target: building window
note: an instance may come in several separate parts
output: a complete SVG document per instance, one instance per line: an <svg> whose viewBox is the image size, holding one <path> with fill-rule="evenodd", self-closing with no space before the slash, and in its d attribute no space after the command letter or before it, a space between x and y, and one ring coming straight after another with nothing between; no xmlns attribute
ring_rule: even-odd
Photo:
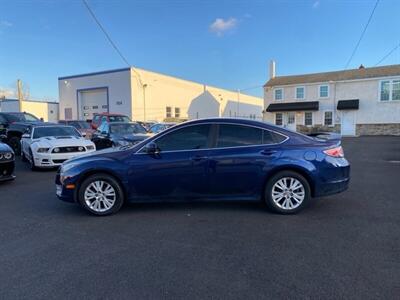
<svg viewBox="0 0 400 300"><path fill-rule="evenodd" d="M304 99L305 97L305 87L296 87L296 99Z"/></svg>
<svg viewBox="0 0 400 300"><path fill-rule="evenodd" d="M274 99L277 100L282 100L283 98L283 89L281 88L279 89L275 89L274 92Z"/></svg>
<svg viewBox="0 0 400 300"><path fill-rule="evenodd" d="M331 111L325 111L324 114L324 125L327 126L333 126L333 112Z"/></svg>
<svg viewBox="0 0 400 300"><path fill-rule="evenodd" d="M381 81L380 84L380 101L395 101L400 100L400 80L398 79L396 80L389 80Z"/></svg>
<svg viewBox="0 0 400 300"><path fill-rule="evenodd" d="M172 116L172 108L170 107L166 107L166 116L167 118L171 118Z"/></svg>
<svg viewBox="0 0 400 300"><path fill-rule="evenodd" d="M313 113L311 112L305 112L304 115L304 125L307 126L312 126L313 124Z"/></svg>
<svg viewBox="0 0 400 300"><path fill-rule="evenodd" d="M319 87L319 98L325 98L329 97L329 86L327 85L322 85L320 86Z"/></svg>
<svg viewBox="0 0 400 300"><path fill-rule="evenodd" d="M275 124L279 126L282 126L283 124L283 114L281 113L276 113L275 116Z"/></svg>
<svg viewBox="0 0 400 300"><path fill-rule="evenodd" d="M175 110L175 118L180 118L180 108L176 107Z"/></svg>

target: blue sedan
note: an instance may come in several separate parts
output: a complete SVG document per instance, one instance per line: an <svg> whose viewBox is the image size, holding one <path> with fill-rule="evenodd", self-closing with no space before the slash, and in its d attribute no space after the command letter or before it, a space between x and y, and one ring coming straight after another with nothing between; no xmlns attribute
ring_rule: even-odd
<svg viewBox="0 0 400 300"><path fill-rule="evenodd" d="M199 201L203 200L212 201L228 200L263 201L270 210L284 214L296 213L308 204L311 198L339 193L347 189L350 177L350 165L344 157L339 138L322 138L305 136L270 124L250 120L215 118L191 121L175 126L132 146L104 150L85 156L66 161L62 166L56 176L56 187L57 195L61 200L78 203L89 212L96 215L107 215L117 212L125 202Z"/></svg>

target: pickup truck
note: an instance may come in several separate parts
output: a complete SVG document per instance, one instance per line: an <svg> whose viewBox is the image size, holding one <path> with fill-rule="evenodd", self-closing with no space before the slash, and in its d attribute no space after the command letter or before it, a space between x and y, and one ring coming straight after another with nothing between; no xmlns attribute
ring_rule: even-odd
<svg viewBox="0 0 400 300"><path fill-rule="evenodd" d="M24 112L0 112L0 142L3 142L9 145L14 151L15 155L20 155L21 151L21 146L20 142L22 134L23 134L28 126L34 124L42 122L42 120L31 114Z"/></svg>

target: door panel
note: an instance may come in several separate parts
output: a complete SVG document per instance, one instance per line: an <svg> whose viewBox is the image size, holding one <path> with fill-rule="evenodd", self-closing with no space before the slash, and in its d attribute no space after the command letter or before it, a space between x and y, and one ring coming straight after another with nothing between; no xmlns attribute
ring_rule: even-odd
<svg viewBox="0 0 400 300"><path fill-rule="evenodd" d="M207 170L209 162L208 160L209 150L201 150L197 151L182 151L161 153L156 155L142 154L135 154L132 159L129 177L129 182L131 187L130 198L136 200L152 200L156 201L161 199L177 201L178 200L203 198L208 194L207 179Z"/></svg>

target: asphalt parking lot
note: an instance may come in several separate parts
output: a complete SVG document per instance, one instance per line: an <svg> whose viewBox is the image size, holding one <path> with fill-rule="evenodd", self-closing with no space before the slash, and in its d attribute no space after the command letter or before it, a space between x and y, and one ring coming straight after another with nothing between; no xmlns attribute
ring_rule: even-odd
<svg viewBox="0 0 400 300"><path fill-rule="evenodd" d="M343 143L346 156L352 164L352 180L349 190L344 193L318 200L311 207L294 216L282 216L266 212L259 204L237 203L144 204L126 206L117 214L110 217L91 217L77 205L64 203L56 199L54 183L55 171L32 172L18 160L16 182L0 184L0 295L1 299L30 298L127 298L135 299L222 298L319 298L398 299L400 292L400 194L398 190L400 174L400 137L362 137L344 139Z"/></svg>

